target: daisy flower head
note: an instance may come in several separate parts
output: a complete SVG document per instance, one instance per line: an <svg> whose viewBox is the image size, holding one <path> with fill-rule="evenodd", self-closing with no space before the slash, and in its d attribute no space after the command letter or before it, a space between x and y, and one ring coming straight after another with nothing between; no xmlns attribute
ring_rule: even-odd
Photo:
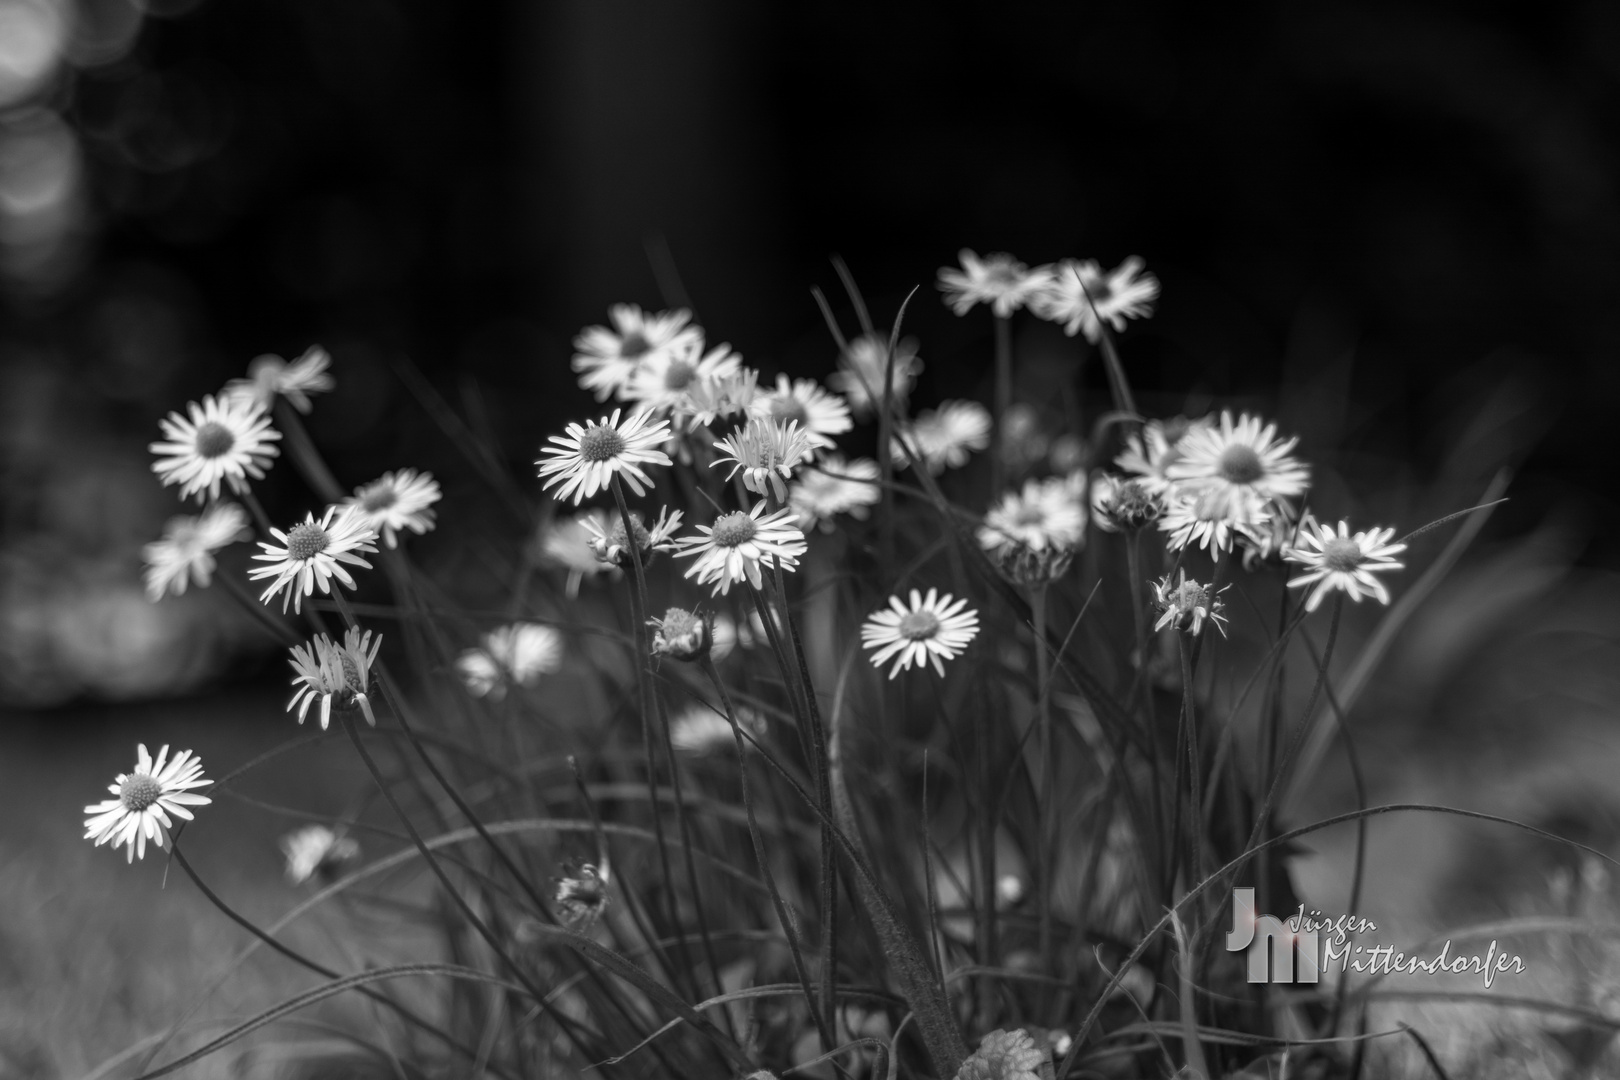
<svg viewBox="0 0 1620 1080"><path fill-rule="evenodd" d="M1267 503L1302 495L1308 487L1309 469L1291 454L1298 438L1277 439L1276 426L1244 412L1235 422L1230 411L1223 411L1218 425L1201 426L1188 431L1179 442L1180 458L1165 467L1166 476L1179 488L1214 501L1215 510L1235 525L1255 524L1265 515Z"/></svg>
<svg viewBox="0 0 1620 1080"><path fill-rule="evenodd" d="M846 514L859 520L868 518L868 508L880 500L879 482L881 471L877 462L870 459L857 459L847 462L837 455L825 455L817 465L804 470L790 489L788 503L795 512L800 529L806 530L818 525L826 533L834 529L833 518L839 514Z"/></svg>
<svg viewBox="0 0 1620 1080"><path fill-rule="evenodd" d="M981 258L968 248L958 252L962 268L942 267L938 272L938 288L944 292L944 302L960 317L977 304L989 304L997 317L1006 318L1048 287L1049 273L1045 266L1032 270L1008 254L998 253Z"/></svg>
<svg viewBox="0 0 1620 1080"><path fill-rule="evenodd" d="M661 419L655 420L650 412L633 413L620 422L621 410L615 409L610 416L584 426L574 423L566 425L566 437L550 436L548 441L557 445L542 448L543 458L536 462L539 476L546 479L543 490L562 482L556 498L572 499L575 505L609 487L613 477L621 474L637 496L653 484L641 465L672 465L671 459L659 449L671 437L668 422Z"/></svg>
<svg viewBox="0 0 1620 1080"><path fill-rule="evenodd" d="M909 591L909 607L896 596L890 596L889 607L874 612L861 627L862 648L875 650L871 658L872 666L880 668L892 658L894 662L888 677L892 679L915 664L919 669L931 663L940 677L944 675L943 660L955 659L978 633L978 613L968 607L966 598L954 600L950 593L940 597L936 589L930 588L925 598L916 588Z"/></svg>
<svg viewBox="0 0 1620 1080"><path fill-rule="evenodd" d="M180 516L170 519L160 540L144 545L143 556L145 563L144 579L149 600L157 603L165 594L183 595L192 580L200 587L208 587L216 563L213 552L250 535L246 514L234 503L217 502L210 505L197 517Z"/></svg>
<svg viewBox="0 0 1620 1080"><path fill-rule="evenodd" d="M1190 431L1210 426L1206 419L1195 420L1179 416L1170 419L1146 421L1139 432L1131 432L1126 436L1125 449L1115 460L1116 466L1134 477L1150 491L1163 494L1171 487L1172 481L1168 474L1169 467L1181 460L1181 442Z"/></svg>
<svg viewBox="0 0 1620 1080"><path fill-rule="evenodd" d="M853 425L848 406L841 397L823 388L813 379L790 380L786 375L778 374L776 391L757 394L749 407L754 416L773 418L779 423L797 422L807 437L812 451L835 449L834 436L848 432Z"/></svg>
<svg viewBox="0 0 1620 1080"><path fill-rule="evenodd" d="M1245 524L1234 523L1220 500L1210 495L1172 489L1169 495L1164 512L1158 521L1158 528L1167 533L1166 547L1173 552L1191 546L1202 547L1212 555L1230 551L1242 528L1264 527L1270 512L1264 507L1258 508Z"/></svg>
<svg viewBox="0 0 1620 1080"><path fill-rule="evenodd" d="M1080 546L1084 538L1086 515L1083 494L1063 477L1053 477L1043 480L1027 480L1020 492L1009 491L986 516L985 523L978 531L978 538L985 551L994 552L1007 544L1020 543L1037 552L1048 547L1073 548Z"/></svg>
<svg viewBox="0 0 1620 1080"><path fill-rule="evenodd" d="M1225 636L1224 624L1227 620L1223 614L1225 603L1221 596L1230 586L1223 587L1219 590L1188 579L1183 568L1177 572L1177 581L1172 585L1169 575L1153 583L1154 601L1159 617L1154 626L1155 631L1171 626L1189 631L1194 636L1199 635L1206 618Z"/></svg>
<svg viewBox="0 0 1620 1080"><path fill-rule="evenodd" d="M480 647L464 651L455 664L469 692L478 697L491 696L495 701L505 697L507 682L531 687L544 675L557 671L562 664L564 640L560 632L551 627L530 623L516 623L496 629L485 635Z"/></svg>
<svg viewBox="0 0 1620 1080"><path fill-rule="evenodd" d="M602 508L588 508L575 515L557 518L549 526L543 527L538 540L539 556L543 562L567 569L566 595L571 599L577 597L582 580L586 577L617 570L599 558L593 546L594 537L611 534L618 511L610 512Z"/></svg>
<svg viewBox="0 0 1620 1080"><path fill-rule="evenodd" d="M1021 1028L1010 1032L999 1029L984 1036L979 1047L963 1063L956 1080L1039 1080L1041 1067L1047 1060L1045 1052L1038 1048L1029 1033Z"/></svg>
<svg viewBox="0 0 1620 1080"><path fill-rule="evenodd" d="M732 462L733 466L726 478L728 482L741 469L744 488L762 496L767 494L767 483L778 501L787 501L787 489L784 481L792 478L794 469L807 461L812 453L808 436L795 419L781 423L770 417L754 416L745 426L712 445L722 453L710 467Z"/></svg>
<svg viewBox="0 0 1620 1080"><path fill-rule="evenodd" d="M213 783L203 778L200 761L188 750L177 753L171 760L168 756L169 747L164 745L154 761L143 743L138 746L138 759L134 772L118 775L108 789L115 798L85 807L85 839L93 839L97 847L110 842L115 847L128 845L128 863L144 855L147 840L166 850L169 844L168 830L174 827L170 814L189 821L195 816L186 807L210 804L212 800L191 790Z"/></svg>
<svg viewBox="0 0 1620 1080"><path fill-rule="evenodd" d="M668 656L678 660L689 661L700 660L709 655L713 644L713 628L709 620L686 609L668 608L663 618L649 618L648 623L656 632L651 644L652 653L656 656Z"/></svg>
<svg viewBox="0 0 1620 1080"><path fill-rule="evenodd" d="M633 374L625 387L624 398L639 403L641 408L667 411L679 405L693 386L701 382L714 383L741 370L741 356L723 343L705 353L703 338L698 334L680 348L662 349L647 355Z"/></svg>
<svg viewBox="0 0 1620 1080"><path fill-rule="evenodd" d="M166 441L149 444L149 450L159 458L151 467L165 486L179 483L181 499L196 493L200 502L205 489L209 499L218 499L222 479L237 493L245 492L247 478L262 479L271 459L279 453L273 443L281 438L259 405L225 396L206 396L200 401L187 404L188 418L175 411L159 422Z"/></svg>
<svg viewBox="0 0 1620 1080"><path fill-rule="evenodd" d="M356 489L356 494L344 501L343 506L355 508L368 526L381 534L384 543L391 549L397 547L397 534L407 528L420 536L435 526L435 511L430 507L441 499L440 487L430 473L420 473L407 467L396 472L388 472L374 482Z"/></svg>
<svg viewBox="0 0 1620 1080"><path fill-rule="evenodd" d="M300 413L308 414L313 409L308 394L328 392L336 386L329 372L331 360L325 349L319 346L312 346L291 364L274 354L261 355L250 363L248 378L229 381L224 390L225 396L245 404L253 403L263 410L269 410L277 396L285 397Z"/></svg>
<svg viewBox="0 0 1620 1080"><path fill-rule="evenodd" d="M563 875L554 880L554 902L562 914L563 920L570 928L577 930L592 925L600 917L608 902L607 875L592 864L587 863L576 867L565 865Z"/></svg>
<svg viewBox="0 0 1620 1080"><path fill-rule="evenodd" d="M249 570L250 579L274 578L259 598L265 604L285 586L284 613L290 600L294 611L301 611L302 597L312 595L317 584L323 594L331 594L331 578L336 578L350 589L357 589L357 584L342 563L368 568L372 565L354 552L376 552L376 533L356 509L328 506L319 522L310 513L287 533L272 527L271 534L280 543L258 542L263 551L251 558L270 564Z"/></svg>
<svg viewBox="0 0 1620 1080"><path fill-rule="evenodd" d="M1155 275L1143 273L1143 259L1133 256L1112 271L1105 273L1095 260L1064 260L1053 267L1046 287L1030 301L1031 309L1041 318L1062 324L1068 336L1083 332L1087 341L1096 344L1102 336L1101 324L1105 322L1117 333L1125 329L1127 318L1142 318L1152 315L1152 303L1159 295L1159 283Z"/></svg>
<svg viewBox="0 0 1620 1080"><path fill-rule="evenodd" d="M676 553L677 558L695 556L695 561L685 575L700 584L713 584L715 594L726 595L733 584L746 581L756 589L762 588L761 564L768 560L786 570L794 570L807 547L803 534L793 522L793 511L783 508L765 514L766 503L761 499L747 512L724 513L710 526L697 526L703 535L683 537L678 542L684 549Z"/></svg>
<svg viewBox="0 0 1620 1080"><path fill-rule="evenodd" d="M964 400L950 400L942 403L938 409L925 410L904 430L910 447L919 455L930 474L937 475L947 468L960 468L966 464L972 452L984 450L989 446L992 426L989 410L977 402ZM896 437L891 443L891 456L897 466L904 466L911 461L905 442Z"/></svg>
<svg viewBox="0 0 1620 1080"><path fill-rule="evenodd" d="M886 373L889 363L887 339L865 334L851 341L839 359L839 369L828 378L829 384L846 398L854 414L861 417L872 414L882 406ZM924 366L918 356L915 338L900 339L894 351L891 391L893 400L903 405Z"/></svg>
<svg viewBox="0 0 1620 1080"><path fill-rule="evenodd" d="M1298 544L1284 553L1284 559L1301 565L1307 572L1287 582L1290 588L1315 585L1305 604L1306 611L1315 612L1329 591L1342 590L1355 603L1365 595L1387 605L1391 598L1385 584L1373 575L1405 568L1392 557L1407 549L1405 544L1391 543L1395 530L1391 528L1373 529L1351 534L1345 521L1340 521L1336 529L1313 521L1300 529Z"/></svg>
<svg viewBox="0 0 1620 1080"><path fill-rule="evenodd" d="M579 385L602 401L612 396L625 401L629 383L641 366L651 358L670 353L685 353L701 341L701 330L689 324L691 312L681 309L654 314L645 313L637 305L621 304L609 308L612 327L594 326L586 328L574 340L575 354L572 359L572 369L580 374Z"/></svg>
<svg viewBox="0 0 1620 1080"><path fill-rule="evenodd" d="M581 516L581 521L590 536L589 547L599 561L615 566L627 566L631 564L631 554L623 520L616 512L602 515ZM658 519L650 529L645 526L640 512L630 511L630 517L635 536L637 549L641 552L643 565L650 565L653 555L660 551L674 551L673 534L682 522L683 512L678 510L671 513L667 506L662 508Z"/></svg>
<svg viewBox="0 0 1620 1080"><path fill-rule="evenodd" d="M1159 520L1166 508L1164 496L1135 477L1121 477L1099 471L1094 475L1091 485L1091 507L1093 518L1105 532L1136 531Z"/></svg>
<svg viewBox="0 0 1620 1080"><path fill-rule="evenodd" d="M342 645L337 645L324 634L318 634L307 646L297 645L291 648L290 664L294 670L295 694L286 707L289 712L298 706L298 723L303 724L311 707L317 699L321 702L320 725L323 731L328 729L334 707L340 715L359 709L372 727L377 723L367 695L370 671L380 648L381 636L352 627L347 630Z"/></svg>
<svg viewBox="0 0 1620 1080"><path fill-rule="evenodd" d="M342 864L360 857L359 843L328 827L316 824L303 827L280 838L279 845L286 859L286 877L291 884L299 885L313 877L327 878L333 876Z"/></svg>

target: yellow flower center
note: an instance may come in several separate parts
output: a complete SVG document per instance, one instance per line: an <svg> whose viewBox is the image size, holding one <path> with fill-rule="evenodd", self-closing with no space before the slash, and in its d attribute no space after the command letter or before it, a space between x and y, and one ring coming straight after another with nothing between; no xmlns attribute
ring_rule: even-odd
<svg viewBox="0 0 1620 1080"><path fill-rule="evenodd" d="M672 360L666 369L664 381L667 389L673 391L683 390L692 382L696 375L696 366L684 360Z"/></svg>
<svg viewBox="0 0 1620 1080"><path fill-rule="evenodd" d="M231 450L235 442L235 435L224 425L211 421L200 426L197 430L195 438L195 448L198 455L204 458L213 459L223 455Z"/></svg>
<svg viewBox="0 0 1620 1080"><path fill-rule="evenodd" d="M716 545L733 548L753 538L757 532L757 525L750 515L740 512L733 512L719 517L712 529L712 539Z"/></svg>
<svg viewBox="0 0 1620 1080"><path fill-rule="evenodd" d="M612 427L591 424L580 438L580 457L587 462L600 462L614 459L626 449L626 443L622 436Z"/></svg>
<svg viewBox="0 0 1620 1080"><path fill-rule="evenodd" d="M398 495L395 489L390 485L385 484L373 488L367 491L362 497L361 506L368 512L377 512L393 506L398 500Z"/></svg>
<svg viewBox="0 0 1620 1080"><path fill-rule="evenodd" d="M1253 484L1265 475L1264 465L1255 450L1247 445L1235 444L1224 450L1218 462L1217 473L1221 478L1233 484Z"/></svg>
<svg viewBox="0 0 1620 1080"><path fill-rule="evenodd" d="M127 777L120 786L119 795L120 800L125 809L131 812L140 812L156 803L162 792L162 787L154 777L145 773L137 773Z"/></svg>
<svg viewBox="0 0 1620 1080"><path fill-rule="evenodd" d="M652 346L645 336L638 331L633 331L622 339L620 350L620 356L629 359L636 359L651 351Z"/></svg>
<svg viewBox="0 0 1620 1080"><path fill-rule="evenodd" d="M929 639L936 635L941 625L938 617L928 610L910 612L902 617L897 628L901 635L913 641Z"/></svg>
<svg viewBox="0 0 1620 1080"><path fill-rule="evenodd" d="M788 422L796 421L800 424L801 428L806 426L808 421L807 411L802 403L796 397L789 395L772 398L770 405L771 415L785 427Z"/></svg>
<svg viewBox="0 0 1620 1080"><path fill-rule="evenodd" d="M1346 538L1336 538L1326 542L1323 547L1323 564L1332 571L1351 572L1360 566L1364 555L1359 546L1354 540Z"/></svg>
<svg viewBox="0 0 1620 1080"><path fill-rule="evenodd" d="M290 559L296 561L306 561L325 551L330 541L330 535L322 528L311 521L295 526L288 535L287 550Z"/></svg>

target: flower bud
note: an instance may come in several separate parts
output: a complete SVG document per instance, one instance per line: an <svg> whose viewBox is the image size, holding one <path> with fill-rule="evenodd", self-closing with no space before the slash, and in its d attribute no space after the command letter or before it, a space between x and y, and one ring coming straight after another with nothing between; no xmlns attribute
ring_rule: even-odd
<svg viewBox="0 0 1620 1080"><path fill-rule="evenodd" d="M668 656L678 660L695 661L708 657L713 638L711 628L705 619L682 608L669 608L662 619L650 619L649 624L657 629L652 644L653 655Z"/></svg>

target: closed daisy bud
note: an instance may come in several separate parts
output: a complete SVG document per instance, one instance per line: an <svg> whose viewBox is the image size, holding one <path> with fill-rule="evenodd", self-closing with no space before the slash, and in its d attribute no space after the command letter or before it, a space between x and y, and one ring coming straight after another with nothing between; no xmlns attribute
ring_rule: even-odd
<svg viewBox="0 0 1620 1080"><path fill-rule="evenodd" d="M1171 626L1188 631L1195 636L1199 634L1206 619L1211 621L1225 637L1224 601L1219 597L1229 586L1218 590L1187 579L1185 570L1179 570L1176 583L1172 584L1168 575L1153 584L1155 604L1160 616L1153 627L1155 631Z"/></svg>
<svg viewBox="0 0 1620 1080"><path fill-rule="evenodd" d="M649 619L649 625L657 628L651 647L654 654L687 661L699 660L708 655L713 643L713 635L707 620L682 608L669 608L662 619Z"/></svg>
<svg viewBox="0 0 1620 1080"><path fill-rule="evenodd" d="M1043 588L1062 577L1071 566L1074 548L1048 545L1037 549L1018 541L1011 541L992 550L990 554L1002 576L1015 585L1030 589Z"/></svg>
<svg viewBox="0 0 1620 1080"><path fill-rule="evenodd" d="M1135 531L1155 522L1165 513L1164 497L1135 478L1122 478L1103 473L1097 473L1091 487L1091 507L1098 526L1106 531Z"/></svg>

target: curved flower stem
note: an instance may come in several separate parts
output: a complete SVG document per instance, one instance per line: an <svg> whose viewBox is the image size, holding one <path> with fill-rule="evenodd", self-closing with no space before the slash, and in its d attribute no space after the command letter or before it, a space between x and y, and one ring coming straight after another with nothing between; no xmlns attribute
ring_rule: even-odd
<svg viewBox="0 0 1620 1080"><path fill-rule="evenodd" d="M1055 809L1056 767L1053 755L1053 727L1049 700L1050 668L1046 647L1047 597L1046 587L1042 585L1030 589L1030 602L1035 645L1036 685L1036 711L1032 722L1039 725L1039 750L1042 761L1042 789L1038 794L1037 832L1040 857L1038 954L1045 959L1052 958L1052 892L1054 883L1055 841Z"/></svg>
<svg viewBox="0 0 1620 1080"><path fill-rule="evenodd" d="M1201 762L1197 736L1194 680L1195 655L1190 654L1185 634L1177 631L1177 643L1183 686L1182 709L1182 723L1185 734L1185 752L1189 778L1187 871L1189 883L1200 879L1205 831L1201 820L1203 809Z"/></svg>

